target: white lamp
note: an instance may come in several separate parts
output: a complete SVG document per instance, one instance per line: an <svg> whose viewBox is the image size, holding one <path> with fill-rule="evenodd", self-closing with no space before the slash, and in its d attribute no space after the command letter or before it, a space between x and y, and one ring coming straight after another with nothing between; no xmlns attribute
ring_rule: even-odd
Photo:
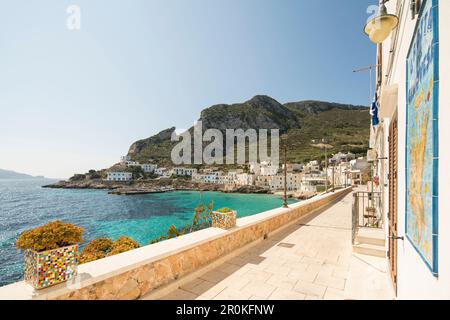
<svg viewBox="0 0 450 320"><path fill-rule="evenodd" d="M372 42L377 44L381 43L388 38L393 29L394 29L398 26L399 20L396 15L388 14L386 6L385 7L384 1L380 6L380 10L378 15L370 20L365 26L364 31L369 37Z"/></svg>

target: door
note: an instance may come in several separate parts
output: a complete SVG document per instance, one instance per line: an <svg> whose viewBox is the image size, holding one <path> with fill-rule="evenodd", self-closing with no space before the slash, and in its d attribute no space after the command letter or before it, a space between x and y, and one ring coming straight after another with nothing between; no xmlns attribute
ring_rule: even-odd
<svg viewBox="0 0 450 320"><path fill-rule="evenodd" d="M397 291L397 260L398 240L396 240L398 228L397 224L398 216L398 143L398 124L397 111L392 119L389 132L389 239L389 251L388 255L390 267L390 271L395 291Z"/></svg>

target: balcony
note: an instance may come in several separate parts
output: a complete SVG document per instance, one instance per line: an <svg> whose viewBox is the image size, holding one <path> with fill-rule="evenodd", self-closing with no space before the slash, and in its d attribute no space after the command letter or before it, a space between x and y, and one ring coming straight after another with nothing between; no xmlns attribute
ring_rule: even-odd
<svg viewBox="0 0 450 320"><path fill-rule="evenodd" d="M381 192L369 192L357 191L353 193L352 206L352 236L353 252L369 256L385 258L386 256L386 245L385 236L383 228L383 221L381 211Z"/></svg>

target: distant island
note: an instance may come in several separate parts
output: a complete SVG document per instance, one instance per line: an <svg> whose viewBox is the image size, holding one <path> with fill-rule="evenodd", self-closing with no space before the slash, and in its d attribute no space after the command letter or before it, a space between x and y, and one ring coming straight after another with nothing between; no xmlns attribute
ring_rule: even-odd
<svg viewBox="0 0 450 320"><path fill-rule="evenodd" d="M0 179L40 179L45 178L42 176L33 176L26 174L15 172L15 171L0 169Z"/></svg>

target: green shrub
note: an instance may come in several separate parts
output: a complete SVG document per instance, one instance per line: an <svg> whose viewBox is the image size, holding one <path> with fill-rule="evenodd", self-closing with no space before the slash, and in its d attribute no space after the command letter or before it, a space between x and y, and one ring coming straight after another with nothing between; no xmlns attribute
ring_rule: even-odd
<svg viewBox="0 0 450 320"><path fill-rule="evenodd" d="M175 238L181 235L180 231L177 229L175 225L171 225L168 230L167 233L167 237L168 239Z"/></svg>
<svg viewBox="0 0 450 320"><path fill-rule="evenodd" d="M194 210L194 216L192 220L192 227L190 231L190 232L195 231L197 231L211 226L211 217L213 210L214 206L214 202L211 202L206 206L203 204L198 205Z"/></svg>
<svg viewBox="0 0 450 320"><path fill-rule="evenodd" d="M79 259L79 263L81 264L97 260L106 257L111 250L114 243L111 239L105 238L100 238L95 240L90 241L84 248L81 253Z"/></svg>
<svg viewBox="0 0 450 320"><path fill-rule="evenodd" d="M86 175L84 174L76 174L69 179L69 180L73 182L76 181L82 181L86 179Z"/></svg>
<svg viewBox="0 0 450 320"><path fill-rule="evenodd" d="M102 177L100 173L94 170L90 170L89 172L90 173L86 175L89 176L90 179L101 179Z"/></svg>
<svg viewBox="0 0 450 320"><path fill-rule="evenodd" d="M111 256L125 252L135 249L136 249L140 247L139 243L128 237L123 236L116 240L112 246L111 250L107 255L107 256Z"/></svg>
<svg viewBox="0 0 450 320"><path fill-rule="evenodd" d="M54 221L44 225L24 232L17 238L16 247L23 250L30 249L39 252L55 249L83 242L82 236L83 229L72 224L66 224L59 221Z"/></svg>
<svg viewBox="0 0 450 320"><path fill-rule="evenodd" d="M165 238L167 237L161 236L157 238L150 241L149 244L153 244L158 243L167 239Z"/></svg>
<svg viewBox="0 0 450 320"><path fill-rule="evenodd" d="M145 173L142 168L143 167L137 166L128 167L128 168L124 170L132 173L133 179L137 179L145 177Z"/></svg>
<svg viewBox="0 0 450 320"><path fill-rule="evenodd" d="M150 241L149 244L154 244L166 240L184 235L189 233L207 228L211 226L211 213L212 215L214 205L211 201L207 206L203 204L198 205L194 210L194 215L192 220L192 224L188 224L183 228L178 229L175 225L171 225L168 230L166 236L160 236Z"/></svg>
<svg viewBox="0 0 450 320"><path fill-rule="evenodd" d="M79 260L80 264L86 263L125 252L135 249L140 247L139 243L128 237L122 236L114 242L114 241L108 238L101 238L94 240L90 241L84 248L80 255Z"/></svg>
<svg viewBox="0 0 450 320"><path fill-rule="evenodd" d="M217 212L224 213L228 213L234 211L231 209L226 207L224 208L218 209Z"/></svg>

